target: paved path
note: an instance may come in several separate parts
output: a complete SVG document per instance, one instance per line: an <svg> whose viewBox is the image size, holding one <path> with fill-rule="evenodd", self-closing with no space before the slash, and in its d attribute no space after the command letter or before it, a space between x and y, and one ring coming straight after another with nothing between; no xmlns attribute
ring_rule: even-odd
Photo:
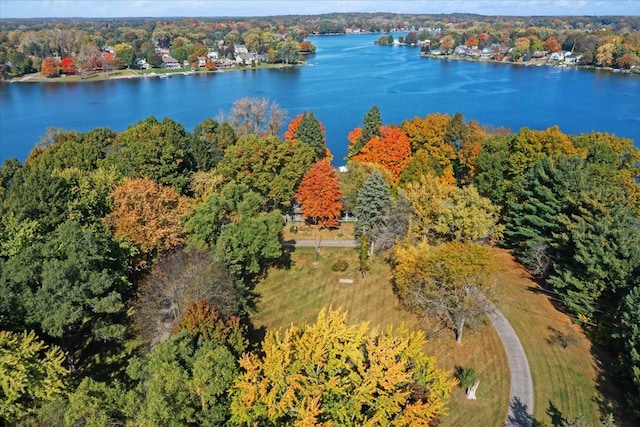
<svg viewBox="0 0 640 427"><path fill-rule="evenodd" d="M353 248L357 247L357 242L350 240L324 240L324 239L319 242L319 247L344 247ZM315 247L317 243L315 240L288 240L283 242L283 246L306 247Z"/></svg>
<svg viewBox="0 0 640 427"><path fill-rule="evenodd" d="M527 358L523 348L517 335L505 317L497 308L493 303L487 300L487 302L493 310L489 312L488 316L503 344L507 357L511 375L510 398L509 409L507 419L505 425L516 427L531 427L533 423L534 395L531 375Z"/></svg>
<svg viewBox="0 0 640 427"><path fill-rule="evenodd" d="M518 336L505 317L492 302L486 299L486 303L490 308L488 316L502 343L507 356L511 377L509 409L505 425L511 427L531 427L533 423L534 396L532 379L527 358ZM350 240L320 240L320 247L357 247L357 242ZM306 247L316 247L316 240L290 240L284 242L283 246Z"/></svg>

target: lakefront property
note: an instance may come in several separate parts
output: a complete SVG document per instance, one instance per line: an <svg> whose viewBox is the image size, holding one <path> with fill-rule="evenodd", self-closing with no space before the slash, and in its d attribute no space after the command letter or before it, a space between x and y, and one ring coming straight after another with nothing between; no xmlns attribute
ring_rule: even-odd
<svg viewBox="0 0 640 427"><path fill-rule="evenodd" d="M376 13L246 18L156 18L3 20L2 59L6 81L0 85L0 378L0 423L8 425L405 425L632 426L638 422L640 287L640 155L636 100L640 18L630 17L541 17L421 16ZM565 63L565 67L502 66L496 62L530 64ZM151 73L172 78L102 79ZM594 71L573 70L573 61Z"/></svg>

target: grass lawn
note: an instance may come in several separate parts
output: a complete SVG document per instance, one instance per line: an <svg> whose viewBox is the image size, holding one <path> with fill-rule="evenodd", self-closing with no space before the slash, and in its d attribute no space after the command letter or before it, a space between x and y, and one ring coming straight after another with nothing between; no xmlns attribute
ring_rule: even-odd
<svg viewBox="0 0 640 427"><path fill-rule="evenodd" d="M579 411L585 417L586 425L599 425L601 404L606 401L599 392L598 378L603 377L591 352L590 343L581 331L570 322L569 318L556 309L522 267L515 263L507 251L495 249L497 261L495 269L496 286L493 298L519 335L528 358L533 378L535 399L535 419L543 425L552 425L550 415L553 411L567 418L574 418ZM371 270L363 280L358 271L357 253L354 249L336 248L322 248L318 260L313 248L299 248L291 253L292 264L289 269L271 269L267 277L255 288L259 298L256 313L251 317L256 328L287 328L292 323L314 322L320 309L326 306L348 310L348 322L368 321L372 328L403 324L416 328L421 327L416 318L401 309L390 285L391 273L388 266L381 257L375 259ZM437 357L438 366L450 370L457 366L472 367L478 371L481 381L476 401L468 401L461 389L455 389L449 405L449 415L443 418L442 426L476 425L481 426L502 426L506 417L509 398L510 377L504 349L493 329L488 323L477 331L465 330L462 345L456 345L452 334L448 333L429 338L426 352ZM574 342L565 349L561 345L548 343L555 331L571 336ZM339 273L331 271L331 265L338 259L348 260L349 266L347 271ZM340 278L353 280L352 284L338 283ZM284 237L303 239L300 228L295 236ZM323 239L339 238L335 230L333 237L323 235ZM313 231L308 229L308 238L313 239ZM341 235L349 236L344 229Z"/></svg>
<svg viewBox="0 0 640 427"><path fill-rule="evenodd" d="M291 221L286 224L283 230L283 238L285 241L292 240L313 240L318 237L322 240L353 240L355 222L342 222L339 228L331 229L317 229L313 226L307 225L303 222Z"/></svg>
<svg viewBox="0 0 640 427"><path fill-rule="evenodd" d="M403 323L409 327L419 327L415 317L401 309L391 289L389 268L382 259L376 260L366 278L362 278L357 269L357 254L354 249L336 248L322 248L319 259L315 260L314 248L298 248L292 254L292 267L287 270L272 269L266 279L257 286L256 290L260 297L257 312L252 318L255 328L286 328L292 323L313 323L322 307L330 306L348 311L348 321L352 323L368 321L371 328L385 328L391 325L398 326ZM461 345L456 345L452 334L431 338L425 350L427 354L435 355L439 366L446 369L452 369L457 365L474 368L479 372L481 381L476 401L468 401L461 389L454 390L450 406L450 415L444 418L442 426L476 425L481 426L501 426L506 418L509 390L509 375L507 362L501 343L492 328L485 326L478 332L467 331ZM350 265L346 272L339 273L331 271L331 266L337 259L346 259ZM339 283L341 278L353 279L353 284Z"/></svg>
<svg viewBox="0 0 640 427"><path fill-rule="evenodd" d="M534 418L545 425L551 425L551 413L561 414L564 418L573 419L579 412L583 415L588 426L600 425L601 412L610 412L615 402L608 402L608 397L603 396L599 390L607 390L611 398L620 399L620 392L599 368L599 363L594 356L592 346L579 327L572 323L568 317L555 308L548 294L542 291L541 287L530 279L528 272L514 261L508 252L496 249L498 260L496 274L498 280L495 299L498 306L510 322L520 339L527 355L533 379L535 403ZM561 344L549 342L559 333L574 341L565 349ZM616 423L625 427L624 419L615 409Z"/></svg>

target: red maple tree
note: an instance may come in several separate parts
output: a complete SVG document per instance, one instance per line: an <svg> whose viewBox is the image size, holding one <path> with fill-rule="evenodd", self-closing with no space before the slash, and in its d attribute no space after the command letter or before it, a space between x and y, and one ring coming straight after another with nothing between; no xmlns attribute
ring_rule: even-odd
<svg viewBox="0 0 640 427"><path fill-rule="evenodd" d="M77 70L74 60L71 58L65 58L61 61L60 66L61 72L68 75L72 75L76 74Z"/></svg>
<svg viewBox="0 0 640 427"><path fill-rule="evenodd" d="M336 227L343 207L341 200L341 193L337 174L330 164L328 160L324 159L313 165L303 178L298 188L296 195L296 199L300 204L303 214L306 218L311 220L321 227Z"/></svg>

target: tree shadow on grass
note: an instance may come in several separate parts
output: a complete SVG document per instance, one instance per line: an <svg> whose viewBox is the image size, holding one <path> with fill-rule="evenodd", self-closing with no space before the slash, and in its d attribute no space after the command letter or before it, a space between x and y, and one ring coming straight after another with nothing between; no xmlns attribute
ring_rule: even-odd
<svg viewBox="0 0 640 427"><path fill-rule="evenodd" d="M597 365L596 372L597 370L596 385L599 392L593 401L598 405L600 413L603 417L607 414L615 414L616 425L620 427L630 427L637 426L629 408L628 408L624 394L624 390L619 377L615 372L620 369L618 361L615 357L611 355L607 349L592 343L591 348L591 352Z"/></svg>
<svg viewBox="0 0 640 427"><path fill-rule="evenodd" d="M525 427L540 426L536 423L534 424L535 420L531 414L529 409L518 397L514 397L509 405L510 413L507 418L506 426L511 427Z"/></svg>

